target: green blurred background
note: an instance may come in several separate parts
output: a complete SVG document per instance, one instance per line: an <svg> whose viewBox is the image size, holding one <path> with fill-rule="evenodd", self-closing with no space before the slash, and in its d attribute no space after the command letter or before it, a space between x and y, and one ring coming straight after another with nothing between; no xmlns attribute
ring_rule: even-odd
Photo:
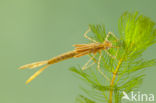
<svg viewBox="0 0 156 103"><path fill-rule="evenodd" d="M118 20L121 15L124 11L131 11L129 12L137 11L149 17L156 22L156 5L155 7L156 1L154 0L98 0L0 0L0 67L0 103L74 103L75 98L78 94L83 93L79 87L84 84L79 79L74 76L72 72L69 71L69 67L78 65L78 64L82 65L88 60L88 56L80 58L64 61L53 65L47 69L39 76L28 85L25 85L25 81L38 69L30 70L18 70L17 68L22 65L36 61L45 60L57 55L73 49L72 44L85 43L87 42L83 35L84 31L88 28L88 24L105 24L107 32L111 31L118 35ZM149 68L146 72L147 75L140 89L141 92L147 93L153 93L156 97L156 85L155 81L156 75L156 70L154 66L153 68ZM154 45L144 53L146 59L156 58L156 46Z"/></svg>

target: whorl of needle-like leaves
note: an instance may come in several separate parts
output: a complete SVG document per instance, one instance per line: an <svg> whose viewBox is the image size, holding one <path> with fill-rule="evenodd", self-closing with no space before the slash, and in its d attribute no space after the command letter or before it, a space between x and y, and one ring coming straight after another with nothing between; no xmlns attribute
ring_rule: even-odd
<svg viewBox="0 0 156 103"><path fill-rule="evenodd" d="M126 12L120 17L118 26L119 30L118 36L119 40L118 43L114 44L119 47L119 51L117 55L116 59L112 59L107 53L103 52L102 59L100 63L101 69L110 79L110 81L108 81L100 75L97 70L97 65L87 69L86 71L82 71L80 67L78 69L74 67L70 68L71 71L79 75L82 80L85 80L85 83L89 84L90 90L82 88L83 91L88 94L89 97L84 96L80 95L76 100L76 103L108 103L108 101L115 103L121 103L121 97L123 96L122 91L124 91L128 93L133 90L137 89L142 82L145 74L144 71L147 67L150 67L156 65L156 58L147 60L142 57L143 53L147 48L156 43L156 30L155 23L149 18L145 16L141 15L137 12L133 13ZM105 28L104 25L89 25L90 28L93 34L92 38L99 42L103 42L105 40L106 34ZM109 51L113 56L117 50L115 49L110 49ZM98 59L98 54L94 59ZM113 38L114 37L110 37L109 40Z"/></svg>
<svg viewBox="0 0 156 103"><path fill-rule="evenodd" d="M119 26L118 24L120 35L121 36L120 39L124 41L125 45L125 49L126 47L127 51L131 52L135 53L133 52L143 51L139 53L141 53L148 47L153 44L156 43L156 32L155 23L149 18L145 16L141 15L138 14L138 12L134 13L130 13L126 12L127 13L124 13L121 17L119 21Z"/></svg>

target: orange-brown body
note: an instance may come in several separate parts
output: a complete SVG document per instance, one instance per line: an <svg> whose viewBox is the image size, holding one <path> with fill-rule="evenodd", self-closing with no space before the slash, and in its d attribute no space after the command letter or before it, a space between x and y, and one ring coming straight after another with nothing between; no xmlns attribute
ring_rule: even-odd
<svg viewBox="0 0 156 103"><path fill-rule="evenodd" d="M44 65L45 65L44 67L39 70L33 75L28 79L26 83L28 83L41 73L41 72L51 64L57 63L64 60L75 57L75 58L79 57L93 53L94 54L101 51L102 50L106 50L110 48L112 48L112 43L108 41L105 40L103 43L95 43L85 44L81 44L73 45L75 48L75 50L62 54L53 58L49 60L38 62L37 62L30 64L25 65L20 67L20 69L31 68L31 69L34 68Z"/></svg>
<svg viewBox="0 0 156 103"><path fill-rule="evenodd" d="M102 50L108 49L111 48L112 44L110 42L106 41L103 43L95 43L85 44L81 44L73 45L75 48L76 46L75 50L62 54L53 58L49 60L48 59L48 64L52 64L65 60L70 58L83 56L86 55L93 53L94 54Z"/></svg>

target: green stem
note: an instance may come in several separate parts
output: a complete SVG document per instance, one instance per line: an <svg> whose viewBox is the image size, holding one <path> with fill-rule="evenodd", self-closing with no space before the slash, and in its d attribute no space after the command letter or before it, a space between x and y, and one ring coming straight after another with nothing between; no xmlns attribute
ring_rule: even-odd
<svg viewBox="0 0 156 103"><path fill-rule="evenodd" d="M113 77L110 84L111 89L110 89L109 102L110 103L112 103L112 99L113 91L114 82L116 78L116 76L119 70L121 64L122 64L123 59L122 57L119 61L117 66L114 72L113 73Z"/></svg>

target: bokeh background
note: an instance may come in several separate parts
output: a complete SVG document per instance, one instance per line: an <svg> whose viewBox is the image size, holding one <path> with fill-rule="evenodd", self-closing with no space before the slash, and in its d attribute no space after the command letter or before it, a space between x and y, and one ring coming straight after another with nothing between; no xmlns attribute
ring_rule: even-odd
<svg viewBox="0 0 156 103"><path fill-rule="evenodd" d="M67 60L53 65L47 69L39 76L29 84L25 86L25 81L38 69L30 70L18 70L17 68L22 65L36 61L45 60L65 52L69 51L73 49L72 44L85 43L88 41L83 37L83 34L88 27L88 24L105 24L107 32L111 31L118 35L118 20L122 13L126 11L132 12L137 11L149 17L156 22L156 5L155 7L156 1L154 0L0 0L0 103L74 103L75 97L79 94L83 93L79 87L84 84L79 79L74 76L72 72L69 71L69 68L73 66L82 65L88 60L87 56L82 58ZM147 68L146 75L147 75L141 87L140 86L140 91L144 93L153 93L156 97L156 84L155 80L156 76L156 67ZM156 58L156 45L152 45L144 54L144 58Z"/></svg>

